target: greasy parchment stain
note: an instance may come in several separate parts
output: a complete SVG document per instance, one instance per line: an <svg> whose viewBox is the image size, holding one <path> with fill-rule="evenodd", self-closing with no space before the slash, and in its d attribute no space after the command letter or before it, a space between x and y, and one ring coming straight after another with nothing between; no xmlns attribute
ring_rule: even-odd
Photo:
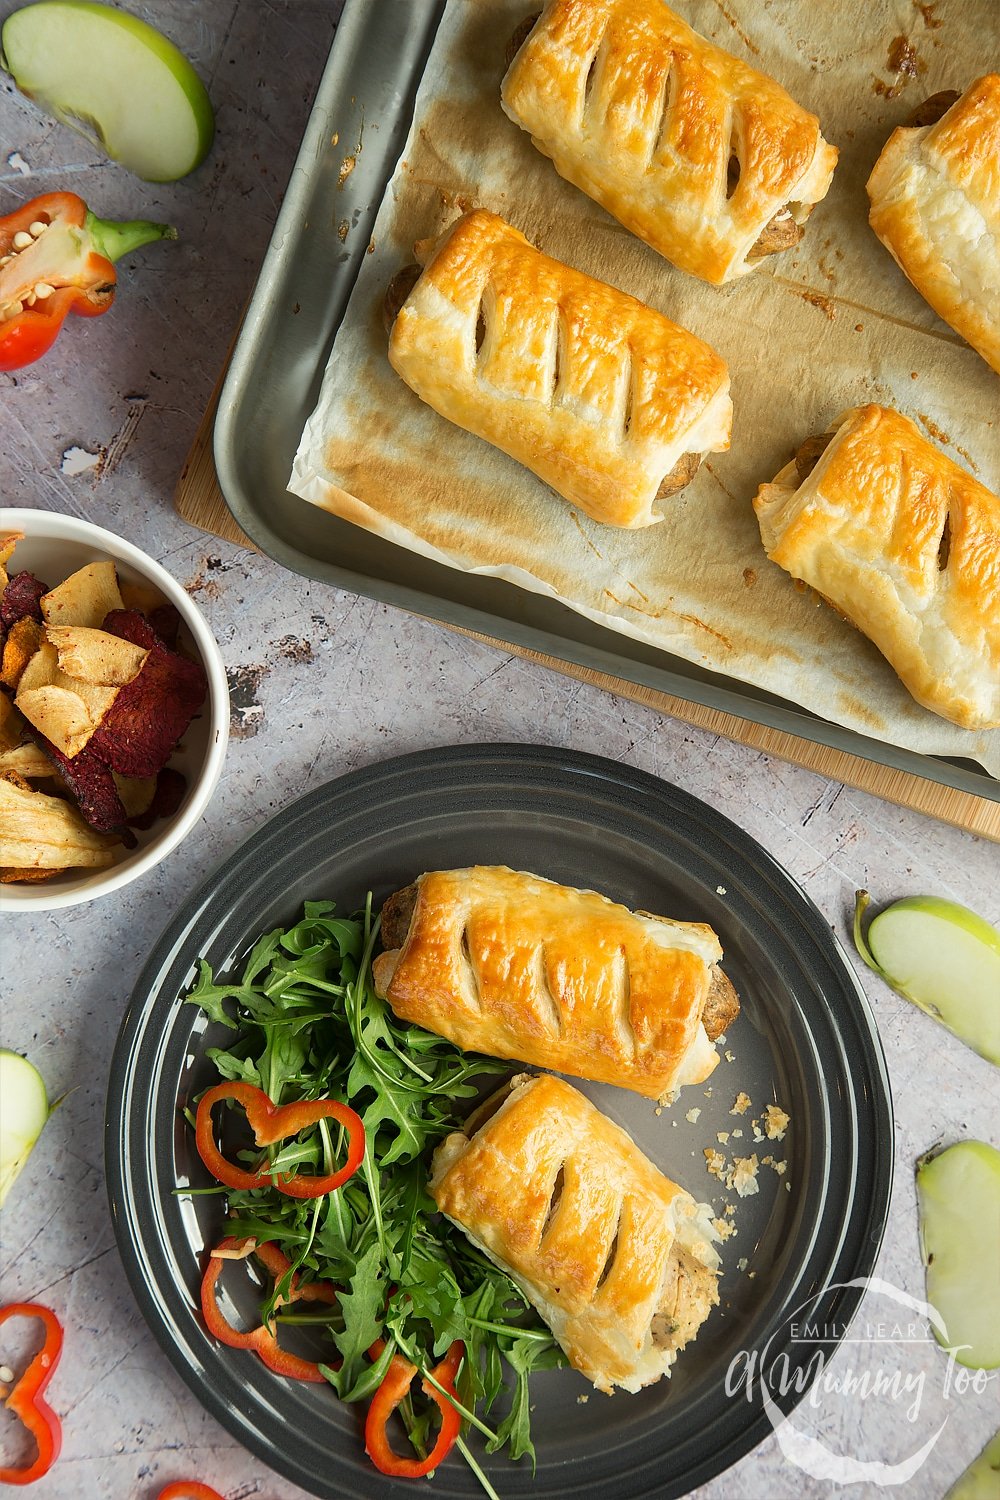
<svg viewBox="0 0 1000 1500"><path fill-rule="evenodd" d="M848 0L836 7L803 7L799 1L687 0L684 15L721 46L742 51L734 34L747 33L764 67L816 114L842 155L830 194L816 210L801 246L730 288L709 288L673 268L555 173L550 163L503 114L497 101L506 39L526 12L525 0L452 0L428 63L407 144L375 224L375 251L367 256L335 345L317 408L303 435L291 488L313 502L423 556L558 598L589 618L730 678L748 682L852 728L925 753L969 756L1000 775L1000 735L963 732L917 706L871 643L765 558L751 500L808 434L825 430L843 409L870 401L891 405L948 435L947 449L995 489L1000 478L1000 387L983 362L924 304L869 229L864 183L887 136L926 95L977 75L993 0L970 0L960 11L914 7L909 27L898 0ZM547 252L633 294L709 341L731 365L735 411L732 449L707 461L693 483L670 502L664 522L640 532L615 531L579 514L513 461L438 417L401 383L389 366L379 307L385 287L419 240L435 235L471 204L482 204L518 226ZM904 85L897 99L872 94L871 76L884 75L891 58Z"/></svg>

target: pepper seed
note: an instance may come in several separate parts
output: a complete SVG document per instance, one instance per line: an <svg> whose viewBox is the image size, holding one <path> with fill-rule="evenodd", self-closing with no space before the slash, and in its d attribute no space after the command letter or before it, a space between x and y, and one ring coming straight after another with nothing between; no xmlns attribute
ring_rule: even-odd
<svg viewBox="0 0 1000 1500"><path fill-rule="evenodd" d="M48 225L42 221L33 221L29 226L29 233L33 238L37 238L44 233Z"/></svg>
<svg viewBox="0 0 1000 1500"><path fill-rule="evenodd" d="M54 289L51 285L44 281L40 281L34 285L34 296L41 300L43 300L54 294Z"/></svg>
<svg viewBox="0 0 1000 1500"><path fill-rule="evenodd" d="M32 237L30 233L22 230L17 232L13 238L13 247L18 250L23 249L32 244Z"/></svg>

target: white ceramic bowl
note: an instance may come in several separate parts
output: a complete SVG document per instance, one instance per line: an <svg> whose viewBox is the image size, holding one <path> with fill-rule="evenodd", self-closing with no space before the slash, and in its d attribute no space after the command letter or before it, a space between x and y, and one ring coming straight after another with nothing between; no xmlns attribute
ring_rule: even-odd
<svg viewBox="0 0 1000 1500"><path fill-rule="evenodd" d="M185 649L200 659L208 678L208 698L199 715L193 720L169 763L184 773L188 784L182 805L174 817L154 823L150 830L137 832L137 848L122 851L115 863L105 869L70 871L44 882L0 885L0 909L7 911L52 910L92 900L124 887L160 862L182 841L202 815L219 780L227 746L230 711L227 678L221 653L204 619L181 586L158 563L131 543L84 520L41 510L0 508L0 534L23 532L9 567L18 572L27 568L52 588L88 562L113 559L123 581L152 584L180 612Z"/></svg>

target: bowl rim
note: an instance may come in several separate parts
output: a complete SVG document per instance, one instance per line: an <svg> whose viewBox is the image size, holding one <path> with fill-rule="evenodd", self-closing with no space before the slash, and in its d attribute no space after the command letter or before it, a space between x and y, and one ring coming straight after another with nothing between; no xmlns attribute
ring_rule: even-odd
<svg viewBox="0 0 1000 1500"><path fill-rule="evenodd" d="M206 756L186 806L133 858L84 878L86 882L44 892L37 887L29 894L13 894L15 885L0 886L0 910L14 912L58 910L97 899L126 886L143 875L173 851L201 817L221 777L229 736L229 692L225 664L218 644L198 606L192 601L178 581L151 555L120 536L89 521L60 512L24 507L0 507L0 532L21 531L26 539L90 543L149 578L178 609L199 653L208 678L209 742Z"/></svg>

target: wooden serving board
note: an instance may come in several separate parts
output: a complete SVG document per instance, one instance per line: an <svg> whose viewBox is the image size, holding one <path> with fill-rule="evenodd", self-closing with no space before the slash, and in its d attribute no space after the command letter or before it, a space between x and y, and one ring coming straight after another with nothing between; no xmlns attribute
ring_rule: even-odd
<svg viewBox="0 0 1000 1500"><path fill-rule="evenodd" d="M453 626L445 626L498 649L607 690L692 725L811 770L823 776L915 810L994 841L1000 842L1000 803L760 724L505 641ZM213 459L212 440L221 376L180 475L175 493L176 509L190 524L237 545L258 550L232 517L220 489Z"/></svg>

